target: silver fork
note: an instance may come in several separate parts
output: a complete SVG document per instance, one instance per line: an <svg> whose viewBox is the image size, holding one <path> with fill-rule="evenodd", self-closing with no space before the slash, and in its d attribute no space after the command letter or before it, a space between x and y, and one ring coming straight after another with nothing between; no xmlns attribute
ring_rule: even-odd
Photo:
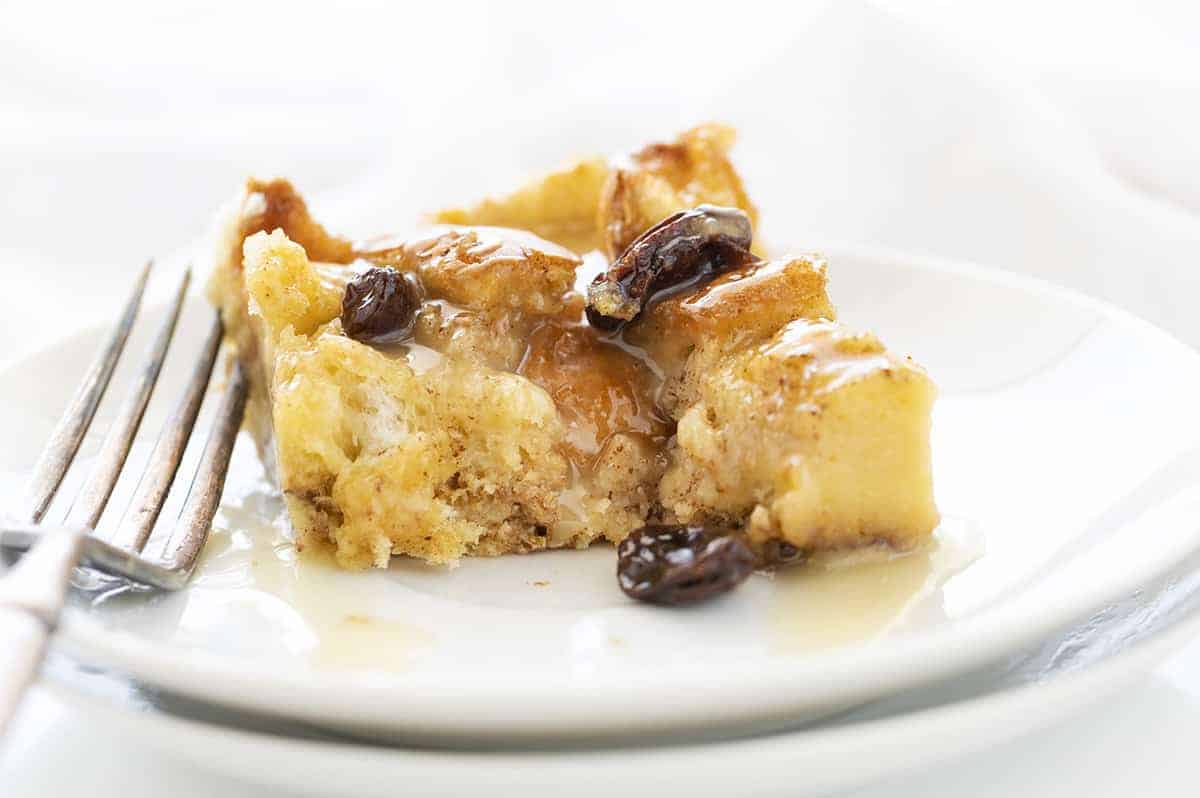
<svg viewBox="0 0 1200 798"><path fill-rule="evenodd" d="M179 469L217 359L223 332L219 316L215 312L199 357L174 410L162 430L131 501L112 540L104 541L92 534L120 476L171 344L190 281L190 271L185 271L138 374L105 437L92 469L61 525L47 525L42 522L88 430L136 321L152 267L148 263L140 274L116 326L101 349L36 464L22 513L14 519L0 519L0 549L28 551L0 584L0 735L14 712L24 691L36 676L50 635L58 623L74 568L81 565L152 588L171 591L184 587L191 575L218 505L234 443L245 406L248 383L239 365L233 368L178 520L158 555L143 553Z"/></svg>

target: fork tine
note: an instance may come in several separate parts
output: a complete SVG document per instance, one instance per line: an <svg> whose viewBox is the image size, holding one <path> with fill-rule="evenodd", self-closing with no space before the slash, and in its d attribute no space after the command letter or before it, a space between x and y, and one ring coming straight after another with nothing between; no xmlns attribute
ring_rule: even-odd
<svg viewBox="0 0 1200 798"><path fill-rule="evenodd" d="M107 504L129 452L165 359L166 352L173 336L190 280L190 267L184 271L171 305L147 354L147 361L120 409L107 435L87 481L77 497L66 522L68 526L81 526L91 529L95 527Z"/></svg>
<svg viewBox="0 0 1200 798"><path fill-rule="evenodd" d="M189 574L172 570L159 563L140 557L126 549L114 545L89 534L83 534L80 564L95 569L107 574L131 580L142 585L167 590L181 589L187 582ZM44 525L23 524L15 522L6 524L3 530L3 543L5 548L20 551L35 550L47 536L71 530ZM77 533L83 530L72 530Z"/></svg>
<svg viewBox="0 0 1200 798"><path fill-rule="evenodd" d="M235 363L199 465L177 525L164 547L164 558L170 568L178 573L189 574L206 539L212 519L219 503L236 436L240 428L248 391L248 380L240 363Z"/></svg>
<svg viewBox="0 0 1200 798"><path fill-rule="evenodd" d="M27 496L27 519L32 523L37 523L43 518L92 421L125 345L141 304L152 265L148 261L138 278L117 325L89 369L73 400L56 426L34 469Z"/></svg>
<svg viewBox="0 0 1200 798"><path fill-rule="evenodd" d="M194 427L215 363L223 335L223 328L219 313L214 313L214 320L190 379L171 417L164 425L125 517L119 525L112 544L137 552L142 551L158 517L175 478Z"/></svg>

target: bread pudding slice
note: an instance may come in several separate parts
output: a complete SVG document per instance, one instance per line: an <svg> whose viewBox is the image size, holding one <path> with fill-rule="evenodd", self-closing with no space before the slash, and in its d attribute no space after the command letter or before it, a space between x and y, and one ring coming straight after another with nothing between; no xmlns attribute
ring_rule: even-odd
<svg viewBox="0 0 1200 798"><path fill-rule="evenodd" d="M929 422L935 387L920 366L886 351L876 338L841 328L826 290L826 264L815 255L761 260L750 251L752 213L704 206L660 220L622 213L623 224L612 225L614 173L629 185L671 185L667 213L712 193L753 210L734 171L707 162L725 153L719 136L691 131L673 145L697 154L678 170L650 148L618 173L593 165L576 193L564 177L555 188L441 217L472 222L435 226L419 236L353 242L329 233L312 219L301 197L287 181L250 181L225 221L210 289L252 379L248 423L281 489L299 545L332 544L343 567L385 567L394 554L451 564L460 558L623 541L634 531L666 525L705 525L733 531L763 563L782 548L805 555L880 545L906 550L926 538L938 522L931 486ZM575 252L529 231L478 224L482 221L515 224L582 246L617 247L631 229L639 231L617 257ZM637 302L621 319L598 316L600 294Z"/></svg>

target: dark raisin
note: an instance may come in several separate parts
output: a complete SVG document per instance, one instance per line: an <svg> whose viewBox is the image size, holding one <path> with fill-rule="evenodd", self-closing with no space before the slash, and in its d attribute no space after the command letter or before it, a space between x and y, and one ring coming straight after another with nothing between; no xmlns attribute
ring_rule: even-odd
<svg viewBox="0 0 1200 798"><path fill-rule="evenodd" d="M755 259L749 250L752 234L750 218L740 209L702 205L672 215L642 234L622 253L605 273L597 276L588 289L587 318L594 327L609 330L635 318L657 294L686 286L730 268L745 265Z"/></svg>
<svg viewBox="0 0 1200 798"><path fill-rule="evenodd" d="M755 568L755 555L741 535L730 530L693 525L656 525L634 530L618 547L617 580L623 592L635 599L660 605L679 605L699 602L729 591L746 579Z"/></svg>
<svg viewBox="0 0 1200 798"><path fill-rule="evenodd" d="M371 267L353 279L347 286L343 297L341 319L344 332L349 337L361 342L375 344L386 344L399 342L411 334L421 301L421 292L419 284L413 275L402 273L391 267Z"/></svg>

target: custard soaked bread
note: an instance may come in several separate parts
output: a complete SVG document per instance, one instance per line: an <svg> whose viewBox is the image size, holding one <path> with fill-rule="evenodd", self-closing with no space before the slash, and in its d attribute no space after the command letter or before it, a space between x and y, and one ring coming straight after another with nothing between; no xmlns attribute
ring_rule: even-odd
<svg viewBox="0 0 1200 798"><path fill-rule="evenodd" d="M840 328L826 292L826 265L814 255L761 260L752 246L754 211L727 156L726 129L707 126L639 151L616 168L596 159L550 176L509 196L439 216L448 222L412 239L354 243L329 233L311 218L302 199L286 181L250 181L227 220L210 289L254 381L248 422L281 487L299 543L332 542L344 567L384 566L397 553L445 564L467 555L491 555L622 541L622 587L652 601L640 575L664 547L692 546L689 566L721 577L664 579L693 597L733 585L745 566L864 546L913 547L937 526L929 462L929 419L935 388L921 368L886 351L875 337Z"/></svg>

